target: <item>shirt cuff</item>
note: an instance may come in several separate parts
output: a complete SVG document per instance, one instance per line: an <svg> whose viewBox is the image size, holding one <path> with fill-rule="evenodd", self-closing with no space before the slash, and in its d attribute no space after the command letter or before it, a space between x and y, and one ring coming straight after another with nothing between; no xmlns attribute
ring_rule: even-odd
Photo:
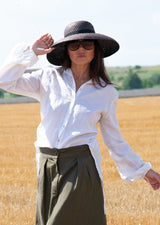
<svg viewBox="0 0 160 225"><path fill-rule="evenodd" d="M27 67L31 67L33 65L38 61L38 57L34 52L32 48L27 49L29 45L27 43L24 42L17 44L11 51L8 57L4 63L4 64L8 64L9 61L9 65L12 61L13 64L18 64L22 65L27 68Z"/></svg>
<svg viewBox="0 0 160 225"><path fill-rule="evenodd" d="M133 174L129 176L128 177L121 174L120 174L122 179L127 183L135 182L144 178L147 172L151 169L152 169L152 167L150 163L144 163L143 166L138 169L135 173L136 174Z"/></svg>

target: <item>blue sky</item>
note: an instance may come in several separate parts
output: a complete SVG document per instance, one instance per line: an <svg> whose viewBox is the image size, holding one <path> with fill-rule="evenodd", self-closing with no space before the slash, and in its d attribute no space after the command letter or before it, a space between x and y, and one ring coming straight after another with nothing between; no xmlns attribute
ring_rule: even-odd
<svg viewBox="0 0 160 225"><path fill-rule="evenodd" d="M83 20L88 20L93 24L97 33L101 33L112 37L118 41L120 45L120 49L119 52L105 60L106 66L119 66L142 65L146 66L155 65L160 65L160 0L136 0L132 1L126 0L80 0L82 1L73 0L4 0L0 8L0 26L1 30L0 45L0 64L5 58L13 46L19 42L25 41L31 44L36 39L45 33L50 33L56 41L62 38L65 26L72 21ZM44 56L41 58L35 67L43 67L49 65Z"/></svg>

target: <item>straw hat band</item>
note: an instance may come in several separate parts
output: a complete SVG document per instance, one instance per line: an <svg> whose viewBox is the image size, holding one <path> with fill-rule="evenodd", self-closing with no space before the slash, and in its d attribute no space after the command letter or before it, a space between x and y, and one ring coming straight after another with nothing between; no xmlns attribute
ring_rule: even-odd
<svg viewBox="0 0 160 225"><path fill-rule="evenodd" d="M82 29L84 30L80 30L77 32L78 31L73 31L69 33L66 35L64 36L66 37L77 34L82 33L96 33L94 31L87 29Z"/></svg>

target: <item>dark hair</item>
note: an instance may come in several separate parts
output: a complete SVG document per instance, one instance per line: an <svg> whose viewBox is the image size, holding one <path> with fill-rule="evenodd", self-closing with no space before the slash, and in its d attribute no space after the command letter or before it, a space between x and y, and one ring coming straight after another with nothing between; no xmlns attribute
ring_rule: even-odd
<svg viewBox="0 0 160 225"><path fill-rule="evenodd" d="M102 87L106 87L109 84L113 84L110 79L105 68L103 58L103 52L98 42L96 40L95 43L95 50L94 57L90 64L90 73L89 71L90 78L91 78L94 85L98 84L99 85ZM71 67L71 61L68 54L67 49L67 45L66 43L64 55L64 59L62 63L63 70L64 69L72 68Z"/></svg>

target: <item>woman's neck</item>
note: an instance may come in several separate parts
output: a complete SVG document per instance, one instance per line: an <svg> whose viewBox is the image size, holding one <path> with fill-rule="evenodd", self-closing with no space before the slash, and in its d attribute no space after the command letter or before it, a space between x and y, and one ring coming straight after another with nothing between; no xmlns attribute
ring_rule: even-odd
<svg viewBox="0 0 160 225"><path fill-rule="evenodd" d="M76 80L78 79L79 80L88 80L90 79L89 72L89 66L87 65L85 66L84 64L83 66L79 65L72 65L71 68L73 75Z"/></svg>
<svg viewBox="0 0 160 225"><path fill-rule="evenodd" d="M77 66L74 66L72 64L71 68L73 75L76 85L76 91L78 90L81 85L89 80L90 80L89 72L89 68L88 64L87 66L82 65L84 66L77 65L79 66L75 65Z"/></svg>

